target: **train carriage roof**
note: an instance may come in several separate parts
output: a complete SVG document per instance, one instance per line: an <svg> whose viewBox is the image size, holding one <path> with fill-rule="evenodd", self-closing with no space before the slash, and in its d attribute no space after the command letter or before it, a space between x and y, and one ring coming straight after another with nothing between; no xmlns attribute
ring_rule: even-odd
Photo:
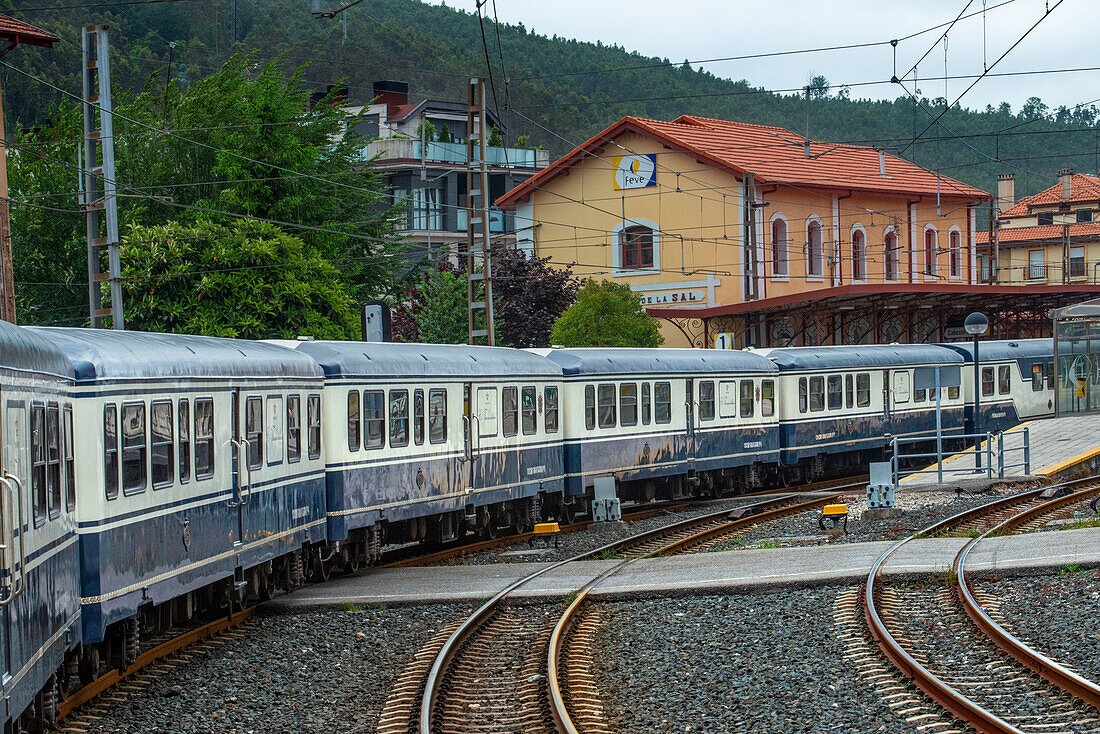
<svg viewBox="0 0 1100 734"><path fill-rule="evenodd" d="M916 365L963 363L963 357L955 351L936 345L900 344L883 345L845 345L810 347L797 347L766 349L756 352L775 362L781 370L828 369L847 368L856 369Z"/></svg>
<svg viewBox="0 0 1100 734"><path fill-rule="evenodd" d="M1049 338L1035 338L1031 339L981 341L979 348L979 361L985 361L1021 359L1028 360L1053 360L1053 340ZM973 362L973 342L959 342L942 345L945 347L954 350L964 357L966 362Z"/></svg>
<svg viewBox="0 0 1100 734"><path fill-rule="evenodd" d="M0 368L42 375L48 375L69 380L74 378L74 367L62 350L30 328L17 326L0 320Z"/></svg>
<svg viewBox="0 0 1100 734"><path fill-rule="evenodd" d="M327 378L370 376L397 377L561 377L561 369L550 361L527 351L500 347L382 342L328 341L302 341L272 342L308 355L317 361Z"/></svg>
<svg viewBox="0 0 1100 734"><path fill-rule="evenodd" d="M81 382L116 380L190 378L224 378L275 377L320 378L321 372L317 365L307 357L269 343L213 337L99 329L47 327L31 327L34 332L55 345L66 354L75 368L76 379Z"/></svg>
<svg viewBox="0 0 1100 734"><path fill-rule="evenodd" d="M777 367L754 352L727 350L689 349L664 348L660 349L632 348L576 348L572 349L539 349L530 351L542 355L560 365L565 376L590 375L646 375L651 374L725 372L777 372Z"/></svg>

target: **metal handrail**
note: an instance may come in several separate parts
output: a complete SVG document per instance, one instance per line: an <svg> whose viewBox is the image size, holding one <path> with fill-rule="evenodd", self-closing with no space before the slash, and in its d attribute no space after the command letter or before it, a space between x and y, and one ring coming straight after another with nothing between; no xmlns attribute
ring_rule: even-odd
<svg viewBox="0 0 1100 734"><path fill-rule="evenodd" d="M14 475L5 471L4 478L9 481L14 482L16 486L16 494L18 498L18 511L16 519L18 528L20 555L20 562L18 580L18 586L15 585L16 578L13 570L13 587L12 596L20 596L25 589L26 558L25 547L23 486L21 481Z"/></svg>
<svg viewBox="0 0 1100 734"><path fill-rule="evenodd" d="M3 520L6 520L7 527L4 527L4 543L1 547L5 552L5 565L4 570L8 572L11 583L8 588L6 596L0 598L0 607L7 606L15 599L14 586L14 542L15 544L13 517L15 513L15 506L14 489L9 481L5 478L0 477L0 483L6 490L5 496L0 500L3 504L0 508ZM9 562L12 568L6 567ZM10 503L10 513L7 511Z"/></svg>
<svg viewBox="0 0 1100 734"><path fill-rule="evenodd" d="M987 479L992 479L994 454L997 460L997 477L1003 479L1005 475L1005 469L1023 467L1025 474L1030 474L1030 429L1025 427L1020 431L1001 431L997 433L950 434L953 439L974 440L982 440L982 446L977 446L974 451L978 456L985 455L985 473ZM920 443L934 440L934 435L912 438L892 437L891 442L891 470L893 483L896 487L901 477L936 473L938 483L943 483L943 454L941 444L937 443L937 451L933 453L902 453L899 447L903 445ZM900 459L933 458L937 459L935 468L901 470ZM1006 433L1022 435L1023 441L1022 445L1005 447L1004 438ZM1015 463L1005 463L1005 455L1017 451L1022 452L1023 460ZM996 451L994 453L994 439L998 440ZM980 473L981 468L979 464L975 473Z"/></svg>

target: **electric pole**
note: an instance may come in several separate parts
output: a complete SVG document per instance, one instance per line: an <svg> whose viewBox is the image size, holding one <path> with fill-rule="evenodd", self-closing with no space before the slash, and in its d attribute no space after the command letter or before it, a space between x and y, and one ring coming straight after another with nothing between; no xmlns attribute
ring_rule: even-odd
<svg viewBox="0 0 1100 734"><path fill-rule="evenodd" d="M467 243L468 313L468 344L478 344L483 338L488 346L495 346L495 339L490 238L489 193L486 148L488 129L486 118L486 80L481 78L471 78L469 83L467 129Z"/></svg>

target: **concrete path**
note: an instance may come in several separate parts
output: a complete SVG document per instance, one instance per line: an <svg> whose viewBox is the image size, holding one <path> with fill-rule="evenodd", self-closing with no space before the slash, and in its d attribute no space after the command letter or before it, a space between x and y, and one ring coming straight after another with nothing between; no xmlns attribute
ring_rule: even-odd
<svg viewBox="0 0 1100 734"><path fill-rule="evenodd" d="M658 593L723 591L737 589L761 589L779 585L861 581L874 562L893 542L830 544L812 548L758 549L708 553L640 560L604 582L593 596L611 597ZM447 566L395 569L370 569L355 576L338 578L321 585L310 586L264 605L268 611L283 612L361 604L371 605L471 601L484 601L519 578L546 564L519 563L475 566ZM985 540L971 557L968 569L1008 572L1058 569L1073 565L1100 565L1100 529L1085 529L1002 537ZM913 541L891 559L886 573L936 573L950 570L954 557L967 540L950 538ZM518 597L562 597L584 586L591 579L615 565L617 561L587 561L574 563L549 571L516 593Z"/></svg>
<svg viewBox="0 0 1100 734"><path fill-rule="evenodd" d="M1018 449L1023 443L1023 430L1027 429L1030 442L1031 475L1049 477L1071 468L1100 454L1100 419L1093 415L1043 419L1027 422L1006 431L1004 441L1005 465L1023 463L1023 454ZM975 478L985 479L986 473L975 473L975 458L972 450L955 454L944 460L944 485ZM932 462L922 474L911 475L900 480L902 485L937 484L936 464ZM1017 466L1005 469L1005 477L1025 476L1024 466ZM996 477L998 459L995 442L993 456L994 477ZM983 469L986 462L983 442Z"/></svg>

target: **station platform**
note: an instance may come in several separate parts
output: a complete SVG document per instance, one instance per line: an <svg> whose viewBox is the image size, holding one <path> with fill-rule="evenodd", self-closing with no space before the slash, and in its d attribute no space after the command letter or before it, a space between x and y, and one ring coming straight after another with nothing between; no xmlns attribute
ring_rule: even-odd
<svg viewBox="0 0 1100 734"><path fill-rule="evenodd" d="M857 583L864 580L873 563L894 542L842 543L809 548L749 549L638 560L601 584L592 594L593 598L613 598L675 593L717 593L736 590L765 590L772 587L832 583ZM537 563L372 569L301 590L266 603L262 608L271 614L361 605L483 602L512 583L544 565ZM980 571L995 571L1006 574L1100 565L1100 529L1082 529L991 538L982 542L971 557L968 568ZM968 538L914 540L890 560L885 574L942 573L950 571L955 555ZM515 593L517 598L554 598L570 594L619 562L612 559L569 563L546 573Z"/></svg>
<svg viewBox="0 0 1100 734"><path fill-rule="evenodd" d="M1030 476L1054 478L1100 456L1100 419L1095 415L1076 415L1028 421L1005 431L1004 445L1006 449L1005 465L1022 463L1022 453L1014 449L1022 444L1022 436L1017 435L1026 428L1029 434L1030 448ZM943 484L951 484L966 480L986 478L985 464L986 460L985 445L983 441L982 466L981 472L975 470L975 456L973 450L957 453L945 458L943 466ZM899 488L916 485L939 484L935 462L924 469L924 473L905 476L899 483ZM1024 477L1025 473L1023 466L1005 467L1005 477ZM997 478L997 457L994 449L993 460L993 479Z"/></svg>

